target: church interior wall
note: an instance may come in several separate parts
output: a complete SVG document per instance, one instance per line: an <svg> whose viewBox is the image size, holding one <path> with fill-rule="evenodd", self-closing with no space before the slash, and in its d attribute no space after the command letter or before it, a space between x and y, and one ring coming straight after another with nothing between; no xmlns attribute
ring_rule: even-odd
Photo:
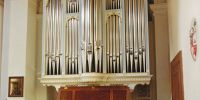
<svg viewBox="0 0 200 100"><path fill-rule="evenodd" d="M2 38L3 24L3 3L1 0L0 3L1 1L0 6L0 65L1 65L2 57ZM0 81L1 79L1 66L0 67ZM1 93L1 92L0 90L0 95ZM1 89L1 85L0 88Z"/></svg>
<svg viewBox="0 0 200 100"><path fill-rule="evenodd" d="M0 70L1 74L1 80L8 81L8 76L25 76L25 97L29 97L26 100L49 100L47 97L51 98L51 93L55 95L55 90L51 88L49 89L41 85L38 78L40 77L41 73L41 41L41 32L42 34L41 27L41 15L35 15L35 9L27 9L32 6L34 7L33 3L29 4L31 0L5 0L5 4L4 23L3 34L4 32L3 40L4 44L2 45L3 49L3 55L2 66L5 68L2 68L3 71ZM168 5L169 30L170 40L170 60L172 61L175 56L180 49L183 53L183 64L185 96L185 100L197 100L197 98L200 98L199 91L200 93L200 85L199 87L200 81L196 77L200 75L199 70L200 72L200 55L198 52L196 63L192 58L190 54L189 37L189 33L191 22L194 17L197 19L198 31L199 33L200 21L200 8L198 5L200 2L199 0L169 0ZM7 82L1 82L1 91L4 91L6 93L1 93L0 98L1 100L5 100L4 97L6 97L7 91ZM8 98L8 100L25 100L24 98ZM3 8L1 5L0 10L0 14L4 13L3 12ZM0 33L2 30L2 24L0 24ZM0 23L2 23L2 16L0 16ZM200 36L197 34L198 38ZM198 48L200 46L198 43ZM199 39L196 40L199 41ZM197 50L200 51L200 49Z"/></svg>
<svg viewBox="0 0 200 100"><path fill-rule="evenodd" d="M199 74L200 69L199 64L200 66L200 51L199 46L200 48L199 42L200 34L199 36L200 26L200 5L199 7L200 1L198 0L169 0L168 4L169 16L169 21L170 41L170 60L172 61L175 56L178 52L180 50L182 50L183 58L183 69L184 89L185 100L198 100L198 98L200 98L199 92L200 94L200 88L199 83L200 85L200 79L199 81L198 76L200 76L200 72ZM196 18L197 26L197 50L197 57L196 61L194 61L191 55L190 50L190 43L189 32L191 28L193 18Z"/></svg>

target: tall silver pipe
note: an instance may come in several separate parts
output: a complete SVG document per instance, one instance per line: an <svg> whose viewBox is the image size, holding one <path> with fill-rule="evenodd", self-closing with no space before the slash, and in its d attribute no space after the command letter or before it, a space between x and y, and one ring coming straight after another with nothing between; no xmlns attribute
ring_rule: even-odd
<svg viewBox="0 0 200 100"><path fill-rule="evenodd" d="M129 66L129 47L130 49L129 44L129 26L128 28L129 24L129 5L128 7L129 1L127 0L123 1L125 2L125 11L124 9L125 13L125 40L126 44L125 45L126 49L125 47L126 51L126 68L130 67Z"/></svg>
<svg viewBox="0 0 200 100"><path fill-rule="evenodd" d="M66 74L68 74L69 69L68 71L69 63L68 65L69 55L69 20L66 24L66 28L65 41L65 49L66 61L65 66Z"/></svg>
<svg viewBox="0 0 200 100"><path fill-rule="evenodd" d="M75 35L76 39L75 46L76 47L75 51L76 65L76 74L78 74L78 42L79 38L78 33L79 35L78 27L79 29L78 24L78 20L76 20L76 37Z"/></svg>
<svg viewBox="0 0 200 100"><path fill-rule="evenodd" d="M133 21L134 19L134 55L135 69L136 73L137 72L138 62L138 33L139 35L138 30L138 10L137 6L138 8L137 1L138 0L134 0L134 16L133 14L134 18Z"/></svg>
<svg viewBox="0 0 200 100"><path fill-rule="evenodd" d="M88 27L88 38L89 40L87 50L88 59L89 71L90 73L92 71L92 67L93 53L93 42L94 44L93 39L93 0L88 0L88 10L89 8L88 12L89 10L88 15L89 17L88 24L89 22Z"/></svg>
<svg viewBox="0 0 200 100"><path fill-rule="evenodd" d="M56 23L55 22L56 18L55 20L56 14L55 9L56 11L55 6L55 0L52 0L52 8L53 8L52 12L53 20L52 18L53 23L52 27L53 25L52 39L52 45L53 43L52 47L52 51L53 55L52 58L53 56L52 61L52 75L54 75L55 69L55 64L56 66L55 62L56 48L55 50L56 46L56 29L55 31L56 27Z"/></svg>
<svg viewBox="0 0 200 100"><path fill-rule="evenodd" d="M143 60L144 72L147 72L147 68L146 63L147 59L146 61L147 58L146 57L146 51L147 53L146 46L146 40L145 42L147 36L148 39L147 35L145 34L148 34L148 16L147 18L148 14L148 10L147 12L148 8L147 9L148 5L147 0L142 1L144 2L143 7L144 11L143 9L143 18L144 16L143 21L143 25L144 29L143 36L142 41L143 39Z"/></svg>
<svg viewBox="0 0 200 100"><path fill-rule="evenodd" d="M50 2L49 7L50 12L49 10L50 22L50 27L49 40L49 74L51 75L52 74L51 72L52 68L51 70L52 66L52 62L51 64L52 60L52 39L53 27L53 23L52 18L53 20L52 9L53 9L52 6L52 0L48 1Z"/></svg>
<svg viewBox="0 0 200 100"><path fill-rule="evenodd" d="M120 32L120 28L119 30L120 26L119 28L120 24L119 26L120 22L119 21L120 17L118 16L116 16L116 60L117 64L116 68L118 70L115 72L119 73L120 71L120 70L119 66L120 68L119 64L120 50L120 38L119 40Z"/></svg>
<svg viewBox="0 0 200 100"><path fill-rule="evenodd" d="M119 42L118 40L119 44L119 62L120 70L122 73L124 69L125 70L125 68L124 68L125 66L123 66L122 62L123 64L121 51L120 47L121 49L121 44L120 46L122 39L121 37L122 33L122 27L121 29L122 25L122 18L119 17L119 33L120 31L119 35L120 37L119 38Z"/></svg>
<svg viewBox="0 0 200 100"><path fill-rule="evenodd" d="M75 25L76 29L76 33L75 36L76 34L75 38L76 42L75 40L75 56L76 62L75 60L76 64L76 74L78 74L78 21L76 19L76 24Z"/></svg>
<svg viewBox="0 0 200 100"><path fill-rule="evenodd" d="M103 11L102 8L102 0L96 0L97 11L96 12L97 19L95 20L97 20L96 24L96 28L98 39L98 44L97 42L98 46L99 55L98 53L99 57L98 55L99 63L99 72L102 73L103 72L103 68L102 63L103 65L103 58L102 60L103 56L103 51L104 53L103 48L103 43L102 39L103 35L102 28L103 30L102 25L102 15L97 12L102 12Z"/></svg>
<svg viewBox="0 0 200 100"><path fill-rule="evenodd" d="M46 37L45 38L46 48L45 46L46 49L45 54L46 52L45 61L46 59L45 64L45 74L47 74L48 76L49 72L49 28L50 30L49 24L50 26L49 22L50 22L49 17L50 15L49 14L50 10L49 12L49 6L50 2L49 0L46 6L46 20L45 24L46 23L45 35Z"/></svg>
<svg viewBox="0 0 200 100"><path fill-rule="evenodd" d="M110 36L110 51L109 49L110 53L110 71L112 74L113 70L112 71L113 68L113 58L112 60L113 54L112 55L113 51L113 43L112 42L113 34L112 29L113 31L112 27L113 29L112 22L112 17L111 15L109 19L110 23L109 21L110 25L110 34L109 32Z"/></svg>
<svg viewBox="0 0 200 100"><path fill-rule="evenodd" d="M57 41L58 45L58 51L57 49L58 58L58 74L61 74L62 70L61 72L61 65L60 67L61 63L60 65L61 51L61 47L60 49L61 45L61 37L60 39L61 33L61 26L62 28L61 24L62 25L61 21L62 23L61 18L62 14L61 13L62 9L61 8L61 1L59 0L58 3L58 43Z"/></svg>
<svg viewBox="0 0 200 100"><path fill-rule="evenodd" d="M109 65L110 61L109 55L110 57L109 53L110 53L109 49L110 51L110 42L109 44L110 40L110 33L109 35L110 31L110 27L109 22L109 21L105 23L107 23L106 26L106 32L107 30L106 35L107 35L106 37L107 39L106 40L106 44L107 48L106 46L107 51L106 49L107 62L107 71L109 74L110 70L110 63Z"/></svg>
<svg viewBox="0 0 200 100"><path fill-rule="evenodd" d="M72 41L71 43L72 37L72 28L71 30L72 26L71 20L72 22L71 18L68 22L69 22L69 74L71 74L71 69L72 55Z"/></svg>
<svg viewBox="0 0 200 100"><path fill-rule="evenodd" d="M133 42L134 44L133 39L133 30L132 26L133 28L132 21L133 15L132 17L133 13L132 15L133 11L133 7L132 3L133 5L132 0L129 0L129 22L130 20L129 25L129 33L130 47L130 51L129 49L130 53L130 66L131 64L130 68L131 66L130 71L131 73L133 70L133 62L134 64L133 59Z"/></svg>
<svg viewBox="0 0 200 100"><path fill-rule="evenodd" d="M55 31L54 36L54 45L55 43L54 48L55 49L54 53L55 51L54 56L55 54L54 60L55 66L54 67L54 71L53 71L56 76L57 74L57 51L58 47L57 49L58 45L57 42L58 38L57 40L58 36L57 37L58 33L58 29L57 31L58 27L57 29L58 25L57 27L58 23L57 24L58 20L58 13L57 9L59 9L57 7L59 6L57 4L59 3L57 1L53 1L55 2L54 6L55 5L54 9L55 11L55 17L54 24L55 26L54 27Z"/></svg>
<svg viewBox="0 0 200 100"><path fill-rule="evenodd" d="M85 22L86 24L86 19L87 15L85 14L87 9L86 8L86 0L81 0L80 2L82 3L80 11L82 17L81 18L81 24L82 28L81 26L82 36L80 37L82 37L81 41L82 39L81 44L81 53L82 67L83 73L87 72L86 71L86 60L87 62L86 53L86 30L87 28Z"/></svg>
<svg viewBox="0 0 200 100"><path fill-rule="evenodd" d="M98 56L99 52L98 47L98 40L97 27L96 29L97 25L97 2L98 1L94 0L94 43L95 49L94 47L95 51L94 50L95 57L95 72L99 71L98 70L98 64L99 58L98 60L99 57Z"/></svg>
<svg viewBox="0 0 200 100"><path fill-rule="evenodd" d="M113 21L112 19L113 23L113 34L112 32L113 36L113 40L112 38L113 42L113 73L115 73L116 67L116 22L115 24L116 20L115 21L116 17L115 19L116 15L111 16L113 17Z"/></svg>
<svg viewBox="0 0 200 100"><path fill-rule="evenodd" d="M145 41L146 39L145 43L147 44L144 45L145 49L144 53L145 52L146 61L145 66L146 64L146 72L149 73L150 73L149 62L149 47L148 43L149 41L149 37L148 24L148 16L147 18L148 14L148 4L147 0L145 0Z"/></svg>
<svg viewBox="0 0 200 100"><path fill-rule="evenodd" d="M142 52L142 25L141 27L142 23L141 25L142 21L141 10L141 1L139 0L138 3L138 26L139 32L138 30L139 34L138 37L139 41L138 39L139 45L139 69L140 67L139 72L141 72L142 64L142 54L141 56Z"/></svg>
<svg viewBox="0 0 200 100"><path fill-rule="evenodd" d="M74 20L73 18L71 23L72 25L71 29L72 31L71 35L72 33L72 41L71 39L72 43L72 49L71 47L72 51L72 55L71 53L72 57L72 74L74 74L74 70L75 66L74 61L74 50L75 52L74 43L74 27L75 29L74 24Z"/></svg>

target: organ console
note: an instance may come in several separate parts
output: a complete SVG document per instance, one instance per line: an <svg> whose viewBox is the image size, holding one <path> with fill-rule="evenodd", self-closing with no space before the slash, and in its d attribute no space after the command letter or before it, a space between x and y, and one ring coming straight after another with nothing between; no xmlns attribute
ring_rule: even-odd
<svg viewBox="0 0 200 100"><path fill-rule="evenodd" d="M41 83L47 86L54 86L58 88L62 86L86 86L90 85L99 86L124 85L133 88L138 84L149 84L151 79L149 61L149 50L148 27L148 4L147 0L43 0L43 43L42 70Z"/></svg>

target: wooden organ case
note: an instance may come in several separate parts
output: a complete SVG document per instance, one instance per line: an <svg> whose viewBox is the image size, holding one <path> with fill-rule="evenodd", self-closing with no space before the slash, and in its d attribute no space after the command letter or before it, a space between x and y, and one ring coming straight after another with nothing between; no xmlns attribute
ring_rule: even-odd
<svg viewBox="0 0 200 100"><path fill-rule="evenodd" d="M148 21L148 0L43 0L43 35L42 70L41 83L45 86L54 86L58 90L61 88L61 94L65 91L73 96L71 98L78 98L75 94L83 93L78 90L87 89L89 94L92 90L95 96L96 90L104 95L109 95L109 97L115 98L115 94L116 90L123 93L127 94L127 87L133 89L138 84L149 84L152 75L150 75L149 56ZM65 100L61 96L59 100ZM66 90L61 87L70 88ZM71 100L81 100L79 99L68 99ZM108 99L109 100L119 100L117 99ZM127 99L119 99L120 100L129 100ZM101 100L107 100L106 98Z"/></svg>

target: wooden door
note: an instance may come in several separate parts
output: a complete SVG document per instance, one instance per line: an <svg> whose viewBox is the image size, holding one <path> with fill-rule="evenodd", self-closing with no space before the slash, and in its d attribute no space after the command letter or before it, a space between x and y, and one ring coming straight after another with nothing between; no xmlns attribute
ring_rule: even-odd
<svg viewBox="0 0 200 100"><path fill-rule="evenodd" d="M123 87L123 86L121 87L72 87L65 89L64 88L60 89L60 91L58 95L58 100L130 100L129 97L129 93L130 95L129 88L127 87Z"/></svg>
<svg viewBox="0 0 200 100"><path fill-rule="evenodd" d="M176 56L172 62L171 63L171 76L172 92L172 100L184 100L184 95L183 80L183 72L182 57L182 52L180 51Z"/></svg>

